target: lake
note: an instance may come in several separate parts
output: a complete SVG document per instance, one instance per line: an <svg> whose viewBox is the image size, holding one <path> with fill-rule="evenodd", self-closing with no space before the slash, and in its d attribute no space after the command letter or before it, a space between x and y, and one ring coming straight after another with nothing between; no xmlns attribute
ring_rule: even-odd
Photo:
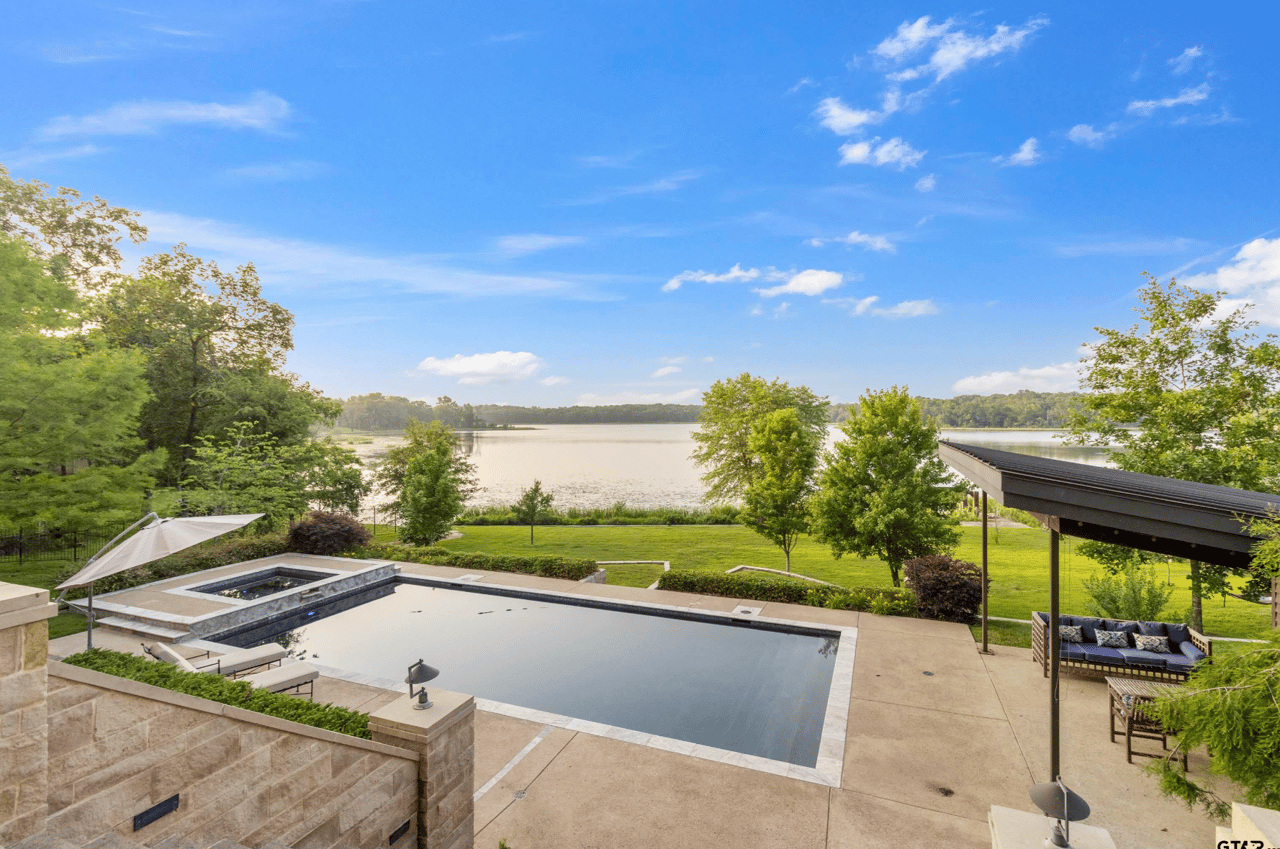
<svg viewBox="0 0 1280 849"><path fill-rule="evenodd" d="M554 495L556 508L606 506L622 500L633 506L668 506L686 508L699 507L704 490L698 469L689 458L695 446L692 436L697 424L636 424L540 425L533 429L484 431L460 433L463 449L475 465L482 490L471 502L476 505L513 503L536 478ZM1103 449L1063 445L1052 431L1008 430L942 430L944 440L1104 466ZM351 445L368 465L374 465L390 446L404 443L400 436L377 436L372 443ZM366 514L384 500L374 496L366 501ZM840 432L833 426L827 440L828 448Z"/></svg>

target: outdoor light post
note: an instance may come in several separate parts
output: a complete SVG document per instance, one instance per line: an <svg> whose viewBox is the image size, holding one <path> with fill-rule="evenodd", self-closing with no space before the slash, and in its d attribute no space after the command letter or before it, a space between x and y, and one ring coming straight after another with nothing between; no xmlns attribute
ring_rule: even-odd
<svg viewBox="0 0 1280 849"><path fill-rule="evenodd" d="M421 685L435 678L440 674L439 670L425 664L421 658L417 662L408 667L408 674L404 682L409 685L409 696L417 699L412 706L414 710L424 710L433 706L424 685L415 695L414 685Z"/></svg>

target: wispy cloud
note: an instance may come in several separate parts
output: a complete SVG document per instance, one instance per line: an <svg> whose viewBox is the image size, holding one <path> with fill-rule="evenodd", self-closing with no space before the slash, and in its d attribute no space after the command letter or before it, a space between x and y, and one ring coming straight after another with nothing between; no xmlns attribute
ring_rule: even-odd
<svg viewBox="0 0 1280 849"><path fill-rule="evenodd" d="M158 25L148 27L151 31L170 36L182 38L197 38L206 37L208 34L196 31L184 30Z"/></svg>
<svg viewBox="0 0 1280 849"><path fill-rule="evenodd" d="M1155 110L1199 103L1207 99L1211 90L1207 82L1193 88L1184 88L1175 96L1150 100L1135 100L1128 103L1127 111L1145 116L1152 114Z"/></svg>
<svg viewBox="0 0 1280 849"><path fill-rule="evenodd" d="M866 234L856 230L845 236L826 239L816 238L808 240L809 245L819 247L829 243L839 243L849 245L861 245L866 249L879 252L896 252L896 247L886 236L880 235Z"/></svg>
<svg viewBox="0 0 1280 849"><path fill-rule="evenodd" d="M677 404L693 402L701 396L702 390L697 387L670 393L626 391L609 394L588 393L580 395L575 404L581 406L602 406L628 404L649 404L662 403Z"/></svg>
<svg viewBox="0 0 1280 849"><path fill-rule="evenodd" d="M514 352L505 350L471 355L455 355L449 358L426 357L417 367L420 371L444 377L457 377L460 384L482 385L497 381L506 382L530 378L546 364L541 358L528 351Z"/></svg>
<svg viewBox="0 0 1280 849"><path fill-rule="evenodd" d="M786 91L786 95L794 94L805 88L818 85L815 81L806 76L802 78L795 84Z"/></svg>
<svg viewBox="0 0 1280 849"><path fill-rule="evenodd" d="M1043 392L1054 392L1071 391L1078 388L1080 363L1073 361L1036 368L1022 367L1015 371L994 371L962 378L952 385L952 391L963 394L1011 393L1024 389Z"/></svg>
<svg viewBox="0 0 1280 849"><path fill-rule="evenodd" d="M38 150L24 149L6 153L0 152L0 164L4 164L11 168L23 168L68 159L75 159L102 153L104 149L91 144L84 144L73 147L56 150Z"/></svg>
<svg viewBox="0 0 1280 849"><path fill-rule="evenodd" d="M500 236L494 242L494 247L497 252L508 257L519 257L550 249L581 244L586 241L586 237L573 235L519 234Z"/></svg>
<svg viewBox="0 0 1280 849"><path fill-rule="evenodd" d="M702 282L710 284L726 282L747 282L759 279L772 280L786 279L786 274L771 268L762 270L758 268L743 269L740 263L733 266L729 271L721 274L716 274L712 272L687 270L669 279L663 286L661 291L668 292L677 290L686 282Z"/></svg>
<svg viewBox="0 0 1280 849"><path fill-rule="evenodd" d="M563 376L553 375L542 379L539 381L542 385L549 386L559 385L571 382L570 378Z"/></svg>
<svg viewBox="0 0 1280 849"><path fill-rule="evenodd" d="M1280 239L1257 238L1241 246L1231 261L1212 272L1182 278L1184 284L1209 291L1223 290L1238 297L1225 300L1223 306L1229 309L1246 304L1254 304L1257 308L1252 317L1268 325L1280 325Z"/></svg>
<svg viewBox="0 0 1280 849"><path fill-rule="evenodd" d="M1007 156L1003 155L994 157L992 161L1003 166L1013 166L1028 167L1037 163L1041 158L1038 142L1034 136L1024 141L1017 151Z"/></svg>
<svg viewBox="0 0 1280 849"><path fill-rule="evenodd" d="M227 169L226 174L231 177L268 182L288 182L314 179L328 173L331 169L326 163L310 160L289 160L280 162L248 164Z"/></svg>
<svg viewBox="0 0 1280 849"><path fill-rule="evenodd" d="M1056 251L1059 255L1072 258L1086 256L1162 256L1187 251L1196 245L1195 241L1185 238L1171 239L1140 239L1125 241L1108 240L1098 242L1059 246Z"/></svg>
<svg viewBox="0 0 1280 849"><path fill-rule="evenodd" d="M79 117L63 116L56 118L39 131L39 136L48 139L77 135L138 135L154 133L165 127L177 125L206 125L234 129L249 129L267 132L278 132L282 123L291 115L291 107L284 99L266 92L257 92L241 103L223 104L214 102L202 103L186 101L137 101L121 103L100 112Z"/></svg>
<svg viewBox="0 0 1280 849"><path fill-rule="evenodd" d="M989 36L971 34L959 28L953 18L934 25L926 15L913 22L903 22L894 35L884 40L871 51L875 55L896 64L904 62L925 48L932 46L932 52L924 63L888 74L889 80L903 82L933 75L935 83L962 71L972 64L1017 51L1040 29L1050 23L1046 17L1034 17L1018 28L999 24Z"/></svg>
<svg viewBox="0 0 1280 849"><path fill-rule="evenodd" d="M927 152L914 149L910 144L896 137L877 145L879 137L868 140L846 143L840 147L840 165L855 164L864 164L876 166L888 165L901 171L908 167L914 167L921 161Z"/></svg>
<svg viewBox="0 0 1280 849"><path fill-rule="evenodd" d="M687 357L683 356L676 356L672 357L660 357L659 361L668 365L681 365L687 361Z"/></svg>
<svg viewBox="0 0 1280 849"><path fill-rule="evenodd" d="M930 174L921 178L914 184L917 191L924 193L931 192L936 186L937 182L935 174Z"/></svg>
<svg viewBox="0 0 1280 849"><path fill-rule="evenodd" d="M649 376L652 378L660 378L679 373L683 370L681 367L674 365L669 365L658 368Z"/></svg>
<svg viewBox="0 0 1280 849"><path fill-rule="evenodd" d="M1234 123L1240 121L1225 104L1219 111L1210 113L1195 113L1181 116L1172 122L1174 126L1209 126L1226 123Z"/></svg>
<svg viewBox="0 0 1280 849"><path fill-rule="evenodd" d="M883 96L881 110L851 109L838 97L829 97L822 100L813 114L818 117L820 124L838 135L851 135L859 132L867 125L880 123L901 108L901 102L896 89L892 89Z"/></svg>
<svg viewBox="0 0 1280 849"><path fill-rule="evenodd" d="M631 167L635 160L643 153L639 150L620 154L608 155L597 155L579 156L575 159L582 168L624 168Z"/></svg>
<svg viewBox="0 0 1280 849"><path fill-rule="evenodd" d="M813 269L809 269L795 274L784 283L778 286L755 290L761 297L770 298L786 294L797 294L809 296L816 296L842 285L844 279L842 273Z"/></svg>
<svg viewBox="0 0 1280 849"><path fill-rule="evenodd" d="M1100 149L1118 134L1119 126L1115 122L1101 130L1097 130L1090 124L1077 124L1068 131L1067 138L1075 144L1096 149Z"/></svg>
<svg viewBox="0 0 1280 849"><path fill-rule="evenodd" d="M1175 57L1169 59L1168 63L1173 74L1180 75L1187 73L1191 70L1197 59L1203 56L1203 51L1201 47L1197 46L1193 46L1185 49L1182 53Z"/></svg>
<svg viewBox="0 0 1280 849"><path fill-rule="evenodd" d="M569 205L584 205L600 203L624 197L674 193L688 183L703 177L703 172L694 170L683 170L650 182L633 185L610 188L584 198L566 202Z"/></svg>
<svg viewBox="0 0 1280 849"><path fill-rule="evenodd" d="M881 300L879 296L872 296L831 299L823 299L822 303L835 305L845 308L854 316L867 315L891 319L909 318L935 314L939 311L935 302L929 299L903 301L888 307L877 307Z"/></svg>

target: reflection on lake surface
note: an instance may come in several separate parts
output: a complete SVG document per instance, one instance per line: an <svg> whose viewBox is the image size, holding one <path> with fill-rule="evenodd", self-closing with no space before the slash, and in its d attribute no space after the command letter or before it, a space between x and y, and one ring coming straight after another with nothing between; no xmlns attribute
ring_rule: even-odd
<svg viewBox="0 0 1280 849"><path fill-rule="evenodd" d="M537 478L555 497L556 508L606 506L622 500L633 506L668 506L686 508L702 506L700 471L689 458L695 446L692 436L697 424L542 425L528 430L497 430L460 434L463 447L475 465L482 490L473 500L473 504L511 504ZM1105 466L1102 449L1063 445L1053 431L1002 430L996 431L942 430L942 438L959 443ZM371 466L389 447L404 442L399 436L378 436L371 443L351 446ZM833 426L826 441L829 448L840 431Z"/></svg>

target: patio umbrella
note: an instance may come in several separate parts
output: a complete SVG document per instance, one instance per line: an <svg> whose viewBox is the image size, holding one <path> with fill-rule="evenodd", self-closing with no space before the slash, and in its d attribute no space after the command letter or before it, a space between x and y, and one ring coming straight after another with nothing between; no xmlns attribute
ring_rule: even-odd
<svg viewBox="0 0 1280 849"><path fill-rule="evenodd" d="M92 649L93 613L93 583L97 580L151 562L246 525L266 514L246 514L218 516L163 518L152 512L123 531L86 562L82 570L55 588L63 591L61 599L69 589L88 585L88 626L87 647ZM136 528L138 532L119 542Z"/></svg>

